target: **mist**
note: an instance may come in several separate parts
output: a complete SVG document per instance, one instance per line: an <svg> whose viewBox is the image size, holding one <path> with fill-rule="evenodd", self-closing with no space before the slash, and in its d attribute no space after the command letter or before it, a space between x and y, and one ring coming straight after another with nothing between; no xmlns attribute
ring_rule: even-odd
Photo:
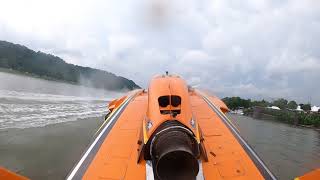
<svg viewBox="0 0 320 180"><path fill-rule="evenodd" d="M0 72L0 129L15 128L19 128L42 127L51 124L55 124L65 122L81 120L89 118L99 119L103 120L103 116L107 114L108 110L107 106L108 102L123 95L125 91L116 92L99 89L61 82L54 81L50 81L20 74L16 74L4 72Z"/></svg>
<svg viewBox="0 0 320 180"><path fill-rule="evenodd" d="M15 74L0 72L0 81L2 82L0 85L0 90L18 91L23 92L34 93L47 94L58 95L78 97L95 99L102 100L109 100L120 97L126 90L118 92L113 91L109 91L102 89L97 89L90 86L89 82L82 79L80 84L83 84L87 86L84 86L55 81L51 81L33 77Z"/></svg>

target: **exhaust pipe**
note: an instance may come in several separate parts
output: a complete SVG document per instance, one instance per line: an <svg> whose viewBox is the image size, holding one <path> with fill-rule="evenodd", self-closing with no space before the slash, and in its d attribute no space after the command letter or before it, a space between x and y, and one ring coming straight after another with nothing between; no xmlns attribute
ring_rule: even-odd
<svg viewBox="0 0 320 180"><path fill-rule="evenodd" d="M198 155L197 145L192 136L190 136L190 131L186 128L180 125L174 125L172 126L168 126L162 127L160 131L156 134L152 140L150 147L150 153L154 169L154 173L157 179L164 180L195 180L199 170L199 164L197 159Z"/></svg>

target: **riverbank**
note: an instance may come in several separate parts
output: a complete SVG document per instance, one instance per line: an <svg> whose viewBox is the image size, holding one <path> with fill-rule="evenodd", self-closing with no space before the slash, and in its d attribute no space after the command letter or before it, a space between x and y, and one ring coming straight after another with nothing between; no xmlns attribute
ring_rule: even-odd
<svg viewBox="0 0 320 180"><path fill-rule="evenodd" d="M257 106L255 107L249 108L244 110L244 115L252 117L258 119L265 119L278 121L286 123L293 125L299 126L316 129L316 130L320 130L320 114L318 113L303 112L286 110L277 110L263 107L259 107Z"/></svg>
<svg viewBox="0 0 320 180"><path fill-rule="evenodd" d="M68 122L49 125L43 127L39 127L22 129L10 129L0 130L0 165L11 170L34 180L40 180L44 179L53 180L64 179L68 173L79 159L86 148L89 144L96 131L103 121L103 117L97 118L89 118Z"/></svg>

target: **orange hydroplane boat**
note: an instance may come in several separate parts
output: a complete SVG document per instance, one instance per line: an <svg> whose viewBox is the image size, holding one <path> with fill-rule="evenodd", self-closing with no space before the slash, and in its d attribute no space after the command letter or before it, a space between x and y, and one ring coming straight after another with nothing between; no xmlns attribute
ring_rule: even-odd
<svg viewBox="0 0 320 180"><path fill-rule="evenodd" d="M188 87L184 80L178 76L166 74L154 77L151 81L148 90L136 90L129 93L125 96L109 103L109 108L111 112L97 132L94 140L66 178L70 180L84 179L88 180L109 179L117 180L128 179L137 180L141 179L152 180L217 180L221 179L252 180L266 179L271 180L277 179L254 151L239 134L238 130L225 115L229 108L218 98L202 91ZM19 180L27 179L0 167L0 179ZM320 171L317 170L295 179L319 179Z"/></svg>
<svg viewBox="0 0 320 180"><path fill-rule="evenodd" d="M166 74L154 77L151 81L148 90L136 90L131 92L126 96L112 102L108 105L112 112L97 133L96 138L70 173L66 179L86 179L90 180L99 179L155 179L160 180L181 179L255 179L277 179L252 149L239 134L236 128L225 115L229 108L219 99L204 92L188 87L184 80L178 76Z"/></svg>

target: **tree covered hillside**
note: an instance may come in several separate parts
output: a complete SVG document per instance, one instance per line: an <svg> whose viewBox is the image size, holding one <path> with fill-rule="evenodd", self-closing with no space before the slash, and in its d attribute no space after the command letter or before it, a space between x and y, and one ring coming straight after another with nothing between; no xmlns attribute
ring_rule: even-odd
<svg viewBox="0 0 320 180"><path fill-rule="evenodd" d="M12 69L21 72L32 74L43 78L56 80L60 80L64 81L97 88L101 88L109 90L117 90L126 89L130 90L135 89L140 87L131 80L129 80L123 77L117 76L111 73L104 71L87 67L84 67L66 63L65 61L58 57L38 51L38 53L24 46L19 45L11 43L4 41L0 41L0 67L3 68Z"/></svg>

